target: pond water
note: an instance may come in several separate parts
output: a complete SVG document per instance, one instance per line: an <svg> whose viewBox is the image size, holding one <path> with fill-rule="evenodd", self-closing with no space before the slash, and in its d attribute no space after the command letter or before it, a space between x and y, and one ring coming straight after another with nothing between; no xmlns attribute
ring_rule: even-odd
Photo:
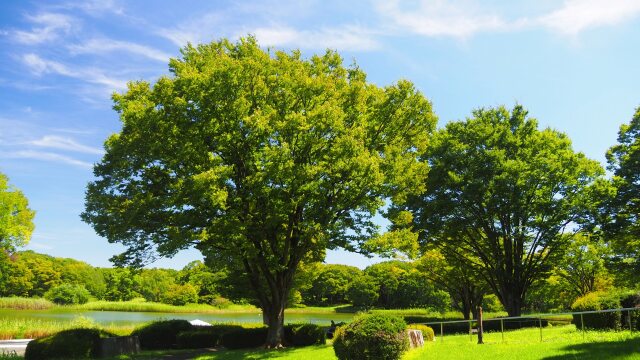
<svg viewBox="0 0 640 360"><path fill-rule="evenodd" d="M149 312L128 312L106 311L85 311L61 309L45 310L14 310L0 309L0 318L27 319L34 319L49 321L72 321L79 317L86 317L102 325L122 325L143 323L163 319L180 319L191 320L198 319L212 323L262 323L262 316L260 311L210 314L200 313L171 313ZM289 314L285 313L285 323L309 322L328 326L333 319L335 322L350 321L355 314L345 313L295 313Z"/></svg>

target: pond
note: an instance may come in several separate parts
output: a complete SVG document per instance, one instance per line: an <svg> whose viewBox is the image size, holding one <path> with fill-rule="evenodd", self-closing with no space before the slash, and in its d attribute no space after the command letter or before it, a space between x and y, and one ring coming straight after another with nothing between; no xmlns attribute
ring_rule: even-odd
<svg viewBox="0 0 640 360"><path fill-rule="evenodd" d="M211 323L262 323L262 316L259 311L218 313L176 313L142 312L96 311L88 311L61 309L43 310L16 310L0 309L0 318L27 319L50 321L72 321L79 317L86 317L101 325L117 325L138 324L163 319L181 319L190 320L199 319ZM285 323L309 322L328 326L331 320L336 322L349 321L353 318L354 314L348 313L285 313Z"/></svg>

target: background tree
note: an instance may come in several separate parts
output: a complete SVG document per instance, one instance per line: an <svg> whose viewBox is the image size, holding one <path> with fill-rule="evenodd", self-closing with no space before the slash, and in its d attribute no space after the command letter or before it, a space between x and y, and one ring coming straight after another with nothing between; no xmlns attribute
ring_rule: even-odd
<svg viewBox="0 0 640 360"><path fill-rule="evenodd" d="M35 213L28 206L28 200L21 191L8 184L8 179L4 174L0 173L0 251L13 252L16 247L22 246L27 244L34 229L33 219Z"/></svg>
<svg viewBox="0 0 640 360"><path fill-rule="evenodd" d="M484 296L490 293L490 288L469 259L459 257L463 254L457 253L450 254L450 261L438 250L431 250L425 252L423 256L416 262L417 269L438 286L448 292L452 300L452 305L463 314L464 319L476 318L478 306L482 304Z"/></svg>
<svg viewBox="0 0 640 360"><path fill-rule="evenodd" d="M122 122L122 130L107 140L105 157L93 168L97 180L88 185L84 220L109 241L123 243L129 250L114 259L119 264L141 265L153 255L170 256L182 249L194 246L203 252L209 263L240 265L248 277L268 325L267 347L275 347L282 343L285 305L299 262L321 260L327 248L343 247L352 250L378 230L371 218L388 197L402 198L405 194L422 186L427 164L417 162L417 153L423 151L436 120L429 102L406 80L382 89L367 82L365 74L355 66L344 68L339 54L330 51L305 61L297 50L291 53L263 51L252 37L233 44L225 40L183 49L181 58L170 61L171 77L163 77L152 87L146 82L130 83L127 93L114 95L115 108Z"/></svg>
<svg viewBox="0 0 640 360"><path fill-rule="evenodd" d="M316 270L314 278L311 281L310 287L301 293L306 301L305 304L310 305L329 305L329 306L347 303L347 290L352 281L363 272L356 267L346 265L332 264L320 264Z"/></svg>
<svg viewBox="0 0 640 360"><path fill-rule="evenodd" d="M553 258L563 246L563 231L579 220L585 198L583 190L604 172L598 163L573 150L568 136L551 129L539 130L536 120L527 117L527 111L518 105L510 111L503 107L477 110L465 121L452 122L436 133L421 159L430 166L425 193L411 197L403 204L399 203L394 211L410 210L414 215L412 223L423 244L430 243L445 250L463 251L492 289L511 316L520 315L527 291L534 282L546 278Z"/></svg>
<svg viewBox="0 0 640 360"><path fill-rule="evenodd" d="M624 272L631 283L637 283L638 278L637 274L640 273L640 205L640 172L640 107L638 107L629 124L623 124L618 133L618 143L610 148L607 153L608 169L613 172L612 183L615 189L615 193L603 207L603 226L607 239L611 239L616 253L615 264L617 272Z"/></svg>

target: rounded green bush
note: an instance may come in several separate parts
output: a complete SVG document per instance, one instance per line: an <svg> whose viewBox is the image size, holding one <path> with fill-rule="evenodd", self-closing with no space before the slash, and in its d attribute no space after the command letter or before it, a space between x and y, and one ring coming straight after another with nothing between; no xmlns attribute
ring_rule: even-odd
<svg viewBox="0 0 640 360"><path fill-rule="evenodd" d="M183 331L177 335L177 347L181 349L189 349L208 348L217 346L221 335L215 333L214 331L208 331L208 329L197 329L195 330Z"/></svg>
<svg viewBox="0 0 640 360"><path fill-rule="evenodd" d="M228 349L241 349L258 347L265 344L267 336L267 327L261 327L259 328L243 328L227 332L222 335L222 345Z"/></svg>
<svg viewBox="0 0 640 360"><path fill-rule="evenodd" d="M577 299L572 305L572 310L577 312L586 311L593 311L611 309L616 309L621 307L620 299L621 295L619 292L592 292ZM583 327L589 329L619 329L621 326L621 314L618 312L609 312L605 313L573 314L573 321L578 329Z"/></svg>
<svg viewBox="0 0 640 360"><path fill-rule="evenodd" d="M154 322L146 325L133 331L131 335L134 336L138 336L141 348L145 350L150 350L171 349L177 347L177 337L179 333L186 331L193 330L194 326L190 324L187 320L176 320L166 320Z"/></svg>
<svg viewBox="0 0 640 360"><path fill-rule="evenodd" d="M285 325L285 341L289 344L295 346L300 346L321 345L326 343L326 331L324 327L314 324L307 323L303 324L289 324Z"/></svg>
<svg viewBox="0 0 640 360"><path fill-rule="evenodd" d="M375 360L379 359L392 360L400 359L402 355L409 347L409 341L406 332L406 323L402 318L393 316L373 314L375 315L365 315L357 317L348 325L338 328L334 337L334 341L333 345L336 356L341 360Z"/></svg>
<svg viewBox="0 0 640 360"><path fill-rule="evenodd" d="M45 298L57 304L65 305L78 304L82 304L87 303L90 297L89 291L82 285L63 284L58 286L57 286L50 289L44 294Z"/></svg>
<svg viewBox="0 0 640 360"><path fill-rule="evenodd" d="M423 338L425 342L430 341L434 341L435 336L433 328L429 326L421 324L410 324L409 326L408 324L408 329L419 330L422 332Z"/></svg>
<svg viewBox="0 0 640 360"><path fill-rule="evenodd" d="M34 340L29 342L25 351L24 360L67 359L89 359L97 356L98 339L108 337L113 337L116 335L97 329L72 329L59 332L50 336Z"/></svg>

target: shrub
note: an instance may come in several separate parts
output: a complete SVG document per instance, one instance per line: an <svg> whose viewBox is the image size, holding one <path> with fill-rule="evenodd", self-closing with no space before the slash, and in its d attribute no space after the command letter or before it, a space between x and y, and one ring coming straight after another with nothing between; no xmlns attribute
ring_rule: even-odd
<svg viewBox="0 0 640 360"><path fill-rule="evenodd" d="M634 291L630 291L622 294L621 301L621 306L624 308L635 308L637 309L632 311L623 313L621 317L622 327L626 329L630 327L629 321L631 321L631 327L636 330L640 330L640 293Z"/></svg>
<svg viewBox="0 0 640 360"><path fill-rule="evenodd" d="M285 341L294 346L305 346L326 344L326 331L324 327L315 324L307 323L305 324L289 324L285 325Z"/></svg>
<svg viewBox="0 0 640 360"><path fill-rule="evenodd" d="M267 327L261 327L259 328L243 328L227 332L222 335L222 345L228 349L235 349L254 348L265 344L267 336Z"/></svg>
<svg viewBox="0 0 640 360"><path fill-rule="evenodd" d="M193 330L194 326L190 324L187 320L165 320L151 323L144 326L133 331L131 335L138 336L140 343L142 349L149 350L169 349L177 347L177 337L179 333L186 331Z"/></svg>
<svg viewBox="0 0 640 360"><path fill-rule="evenodd" d="M82 285L63 284L58 286L57 286L50 289L44 294L45 298L57 304L67 305L72 304L83 304L88 302L90 295L89 291Z"/></svg>
<svg viewBox="0 0 640 360"><path fill-rule="evenodd" d="M205 327L204 329L190 330L181 332L178 334L176 339L177 343L177 347L183 349L190 349L205 348L214 347L219 343L220 335L212 331L208 331L209 329Z"/></svg>
<svg viewBox="0 0 640 360"><path fill-rule="evenodd" d="M399 359L409 346L408 337L406 333L406 323L401 318L393 316L373 314L375 315L365 315L357 317L348 325L338 328L334 337L334 341L333 345L336 356L341 360L370 360L381 359L390 360Z"/></svg>
<svg viewBox="0 0 640 360"><path fill-rule="evenodd" d="M572 310L579 312L582 311L592 311L621 308L620 299L621 294L618 292L592 292L577 299L572 306ZM583 328L582 320L584 320L584 328L591 329L619 329L621 326L621 314L618 312L606 312L608 313L573 314L573 321L578 329Z"/></svg>
<svg viewBox="0 0 640 360"><path fill-rule="evenodd" d="M410 324L409 326L408 324L408 329L420 330L422 333L425 342L428 341L434 341L435 336L433 328L430 327L422 324Z"/></svg>
<svg viewBox="0 0 640 360"><path fill-rule="evenodd" d="M189 284L180 285L176 284L172 284L169 288L167 292L162 295L162 302L168 304L179 306L185 305L189 303L198 303L198 296L197 289L193 285Z"/></svg>
<svg viewBox="0 0 640 360"><path fill-rule="evenodd" d="M62 331L44 338L34 340L28 343L24 356L25 360L67 359L87 359L97 356L97 341L101 338L116 336L115 335L96 329L73 329Z"/></svg>

